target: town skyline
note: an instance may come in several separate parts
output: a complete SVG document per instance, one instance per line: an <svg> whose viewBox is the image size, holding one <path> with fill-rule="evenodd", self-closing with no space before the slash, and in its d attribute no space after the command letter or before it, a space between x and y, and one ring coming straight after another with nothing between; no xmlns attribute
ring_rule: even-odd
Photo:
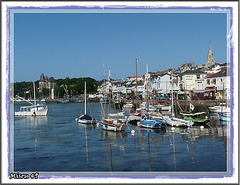
<svg viewBox="0 0 240 185"><path fill-rule="evenodd" d="M103 77L103 65L105 65L106 73L110 67L112 78L117 79L135 75L135 60L138 59L138 74L144 74L146 71L146 62L149 66L149 71L160 71L171 68L177 68L182 64L195 62L196 65L206 62L209 44L211 44L215 60L223 63L227 62L226 55L227 46L226 41L227 37L226 20L226 15L217 13L179 13L142 13L138 14L130 13L123 14L119 13L113 14L67 14L61 13L57 14L43 13L21 13L15 15L14 34L15 53L14 58L14 82L38 80L40 74L44 73L53 76L57 79L67 77L71 78L78 77L91 77L100 81ZM29 73L22 73L25 69Z"/></svg>

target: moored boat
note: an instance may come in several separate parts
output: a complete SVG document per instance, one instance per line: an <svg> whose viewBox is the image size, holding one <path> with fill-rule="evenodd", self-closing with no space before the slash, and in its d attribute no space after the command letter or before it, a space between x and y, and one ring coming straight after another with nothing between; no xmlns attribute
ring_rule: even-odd
<svg viewBox="0 0 240 185"><path fill-rule="evenodd" d="M167 125L174 127L191 127L194 123L194 122L190 120L186 120L179 118L174 117L173 101L173 87L172 90L172 96L171 101L172 99L171 110L171 117L167 116L163 116L163 118L166 122Z"/></svg>
<svg viewBox="0 0 240 185"><path fill-rule="evenodd" d="M86 104L87 106L86 93L86 80L85 83L85 89L84 93L85 97L85 103L84 104L85 110L84 114L79 117L79 123L88 124L92 124L97 122L96 119L88 115L87 114L87 109Z"/></svg>
<svg viewBox="0 0 240 185"><path fill-rule="evenodd" d="M221 105L219 106L208 107L210 112L217 113L230 113L230 107L222 106Z"/></svg>
<svg viewBox="0 0 240 185"><path fill-rule="evenodd" d="M44 104L37 104L36 101L35 84L36 83L33 83L34 95L34 103L33 103L30 101L20 97L19 95L18 98L22 99L22 100L27 102L32 105L28 106L24 106L20 107L20 111L16 112L15 111L15 116L46 116L48 111L48 107L43 105Z"/></svg>
<svg viewBox="0 0 240 185"><path fill-rule="evenodd" d="M101 122L102 129L112 131L123 131L127 128L127 124L117 119L114 119L109 118L105 119L102 119Z"/></svg>
<svg viewBox="0 0 240 185"><path fill-rule="evenodd" d="M194 122L194 126L203 125L204 125L208 122L210 121L207 117L203 118L198 116L204 115L202 114L206 114L206 112L189 113L187 113L181 112L180 114L182 115L184 120L189 120Z"/></svg>
<svg viewBox="0 0 240 185"><path fill-rule="evenodd" d="M47 105L46 107L42 106L44 105L36 104L37 105L33 104L30 106L24 106L20 107L20 111L16 112L15 111L15 116L46 116L48 111Z"/></svg>
<svg viewBox="0 0 240 185"><path fill-rule="evenodd" d="M230 121L230 114L218 113L218 116L221 121Z"/></svg>
<svg viewBox="0 0 240 185"><path fill-rule="evenodd" d="M127 116L125 116L124 112L118 112L120 113L110 114L109 113L109 118L115 118L119 120L124 123L127 123L128 121Z"/></svg>
<svg viewBox="0 0 240 185"><path fill-rule="evenodd" d="M101 119L101 125L102 129L110 131L124 131L127 127L127 123L124 121L117 118L111 118L110 109L110 89L111 85L110 80L110 68L109 71L109 80L108 85L109 89L108 98L109 101L108 106L108 116L107 118L104 110L103 105L101 102L102 109L104 116L105 117Z"/></svg>
<svg viewBox="0 0 240 185"><path fill-rule="evenodd" d="M168 116L163 116L163 119L166 121L167 125L174 127L191 127L194 123L194 122L190 120L186 120L178 118L172 117L172 118Z"/></svg>
<svg viewBox="0 0 240 185"><path fill-rule="evenodd" d="M138 126L146 128L157 129L162 128L166 128L166 124L164 120L162 120L154 118L148 116L147 118L147 116L143 118L139 121L141 122L138 122Z"/></svg>

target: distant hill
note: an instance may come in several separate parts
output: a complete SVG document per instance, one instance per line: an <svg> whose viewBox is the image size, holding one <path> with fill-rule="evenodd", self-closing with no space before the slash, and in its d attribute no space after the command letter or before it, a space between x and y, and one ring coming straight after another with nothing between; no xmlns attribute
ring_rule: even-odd
<svg viewBox="0 0 240 185"><path fill-rule="evenodd" d="M64 79L59 79L55 80L56 84L55 93L55 97L63 97L66 93L63 87L62 86L64 85L68 91L68 94L73 96L83 94L84 92L84 81L88 82L87 83L87 93L95 93L97 92L97 88L102 82L89 77L85 78L70 78L68 77ZM27 99L29 98L33 98L33 82L27 82L23 81L25 82L18 82L14 83L14 96L18 95ZM50 92L49 89L45 89L41 92L38 91L39 85L39 80L35 81L36 87L36 96L39 97L49 97Z"/></svg>

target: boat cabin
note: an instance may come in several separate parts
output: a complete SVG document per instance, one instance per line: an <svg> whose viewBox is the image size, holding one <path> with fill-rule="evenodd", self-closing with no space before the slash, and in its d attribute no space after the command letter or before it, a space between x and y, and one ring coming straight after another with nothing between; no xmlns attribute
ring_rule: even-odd
<svg viewBox="0 0 240 185"><path fill-rule="evenodd" d="M196 90L198 91L193 91L193 95L192 100L215 100L216 98L215 90Z"/></svg>

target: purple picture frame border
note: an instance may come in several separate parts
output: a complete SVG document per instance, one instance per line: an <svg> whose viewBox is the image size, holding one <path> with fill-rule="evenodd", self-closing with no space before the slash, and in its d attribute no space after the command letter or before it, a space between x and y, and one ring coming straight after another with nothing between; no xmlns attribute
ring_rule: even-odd
<svg viewBox="0 0 240 185"><path fill-rule="evenodd" d="M143 6L111 5L107 5L103 8L99 6L94 6L90 7L82 6L70 5L66 6L46 7L48 6L40 7L36 7L32 6L28 7L14 6L7 6L7 18L6 22L7 30L7 34L6 53L7 51L6 60L7 61L6 68L6 72L7 76L6 83L7 83L6 102L7 117L8 131L7 133L8 141L8 174L10 174L10 114L10 18L11 10L22 9L37 9L41 10L58 9L77 9L99 10L104 9L112 10L129 9L136 9L140 10L145 9L151 10L172 9L201 10L229 10L230 14L230 29L232 28L233 20L233 7L207 6L198 7L184 6L167 6L169 7L161 6L158 7L154 6ZM226 175L160 175L127 175L129 176L121 175L90 175L92 176L84 175L80 175L82 176L76 175L73 176L69 175L47 175L43 176L39 175L39 179L62 178L68 177L73 178L81 179L90 178L120 178L143 179L153 179L157 178L164 179L188 179L211 178L219 178L232 177L234 172L233 163L233 140L234 136L233 125L233 119L234 97L233 98L234 89L233 91L234 85L233 79L234 74L233 69L233 53L234 47L231 41L232 35L230 35L230 79L230 105L231 110L230 133L231 137L230 142L230 170L229 168L230 173Z"/></svg>

